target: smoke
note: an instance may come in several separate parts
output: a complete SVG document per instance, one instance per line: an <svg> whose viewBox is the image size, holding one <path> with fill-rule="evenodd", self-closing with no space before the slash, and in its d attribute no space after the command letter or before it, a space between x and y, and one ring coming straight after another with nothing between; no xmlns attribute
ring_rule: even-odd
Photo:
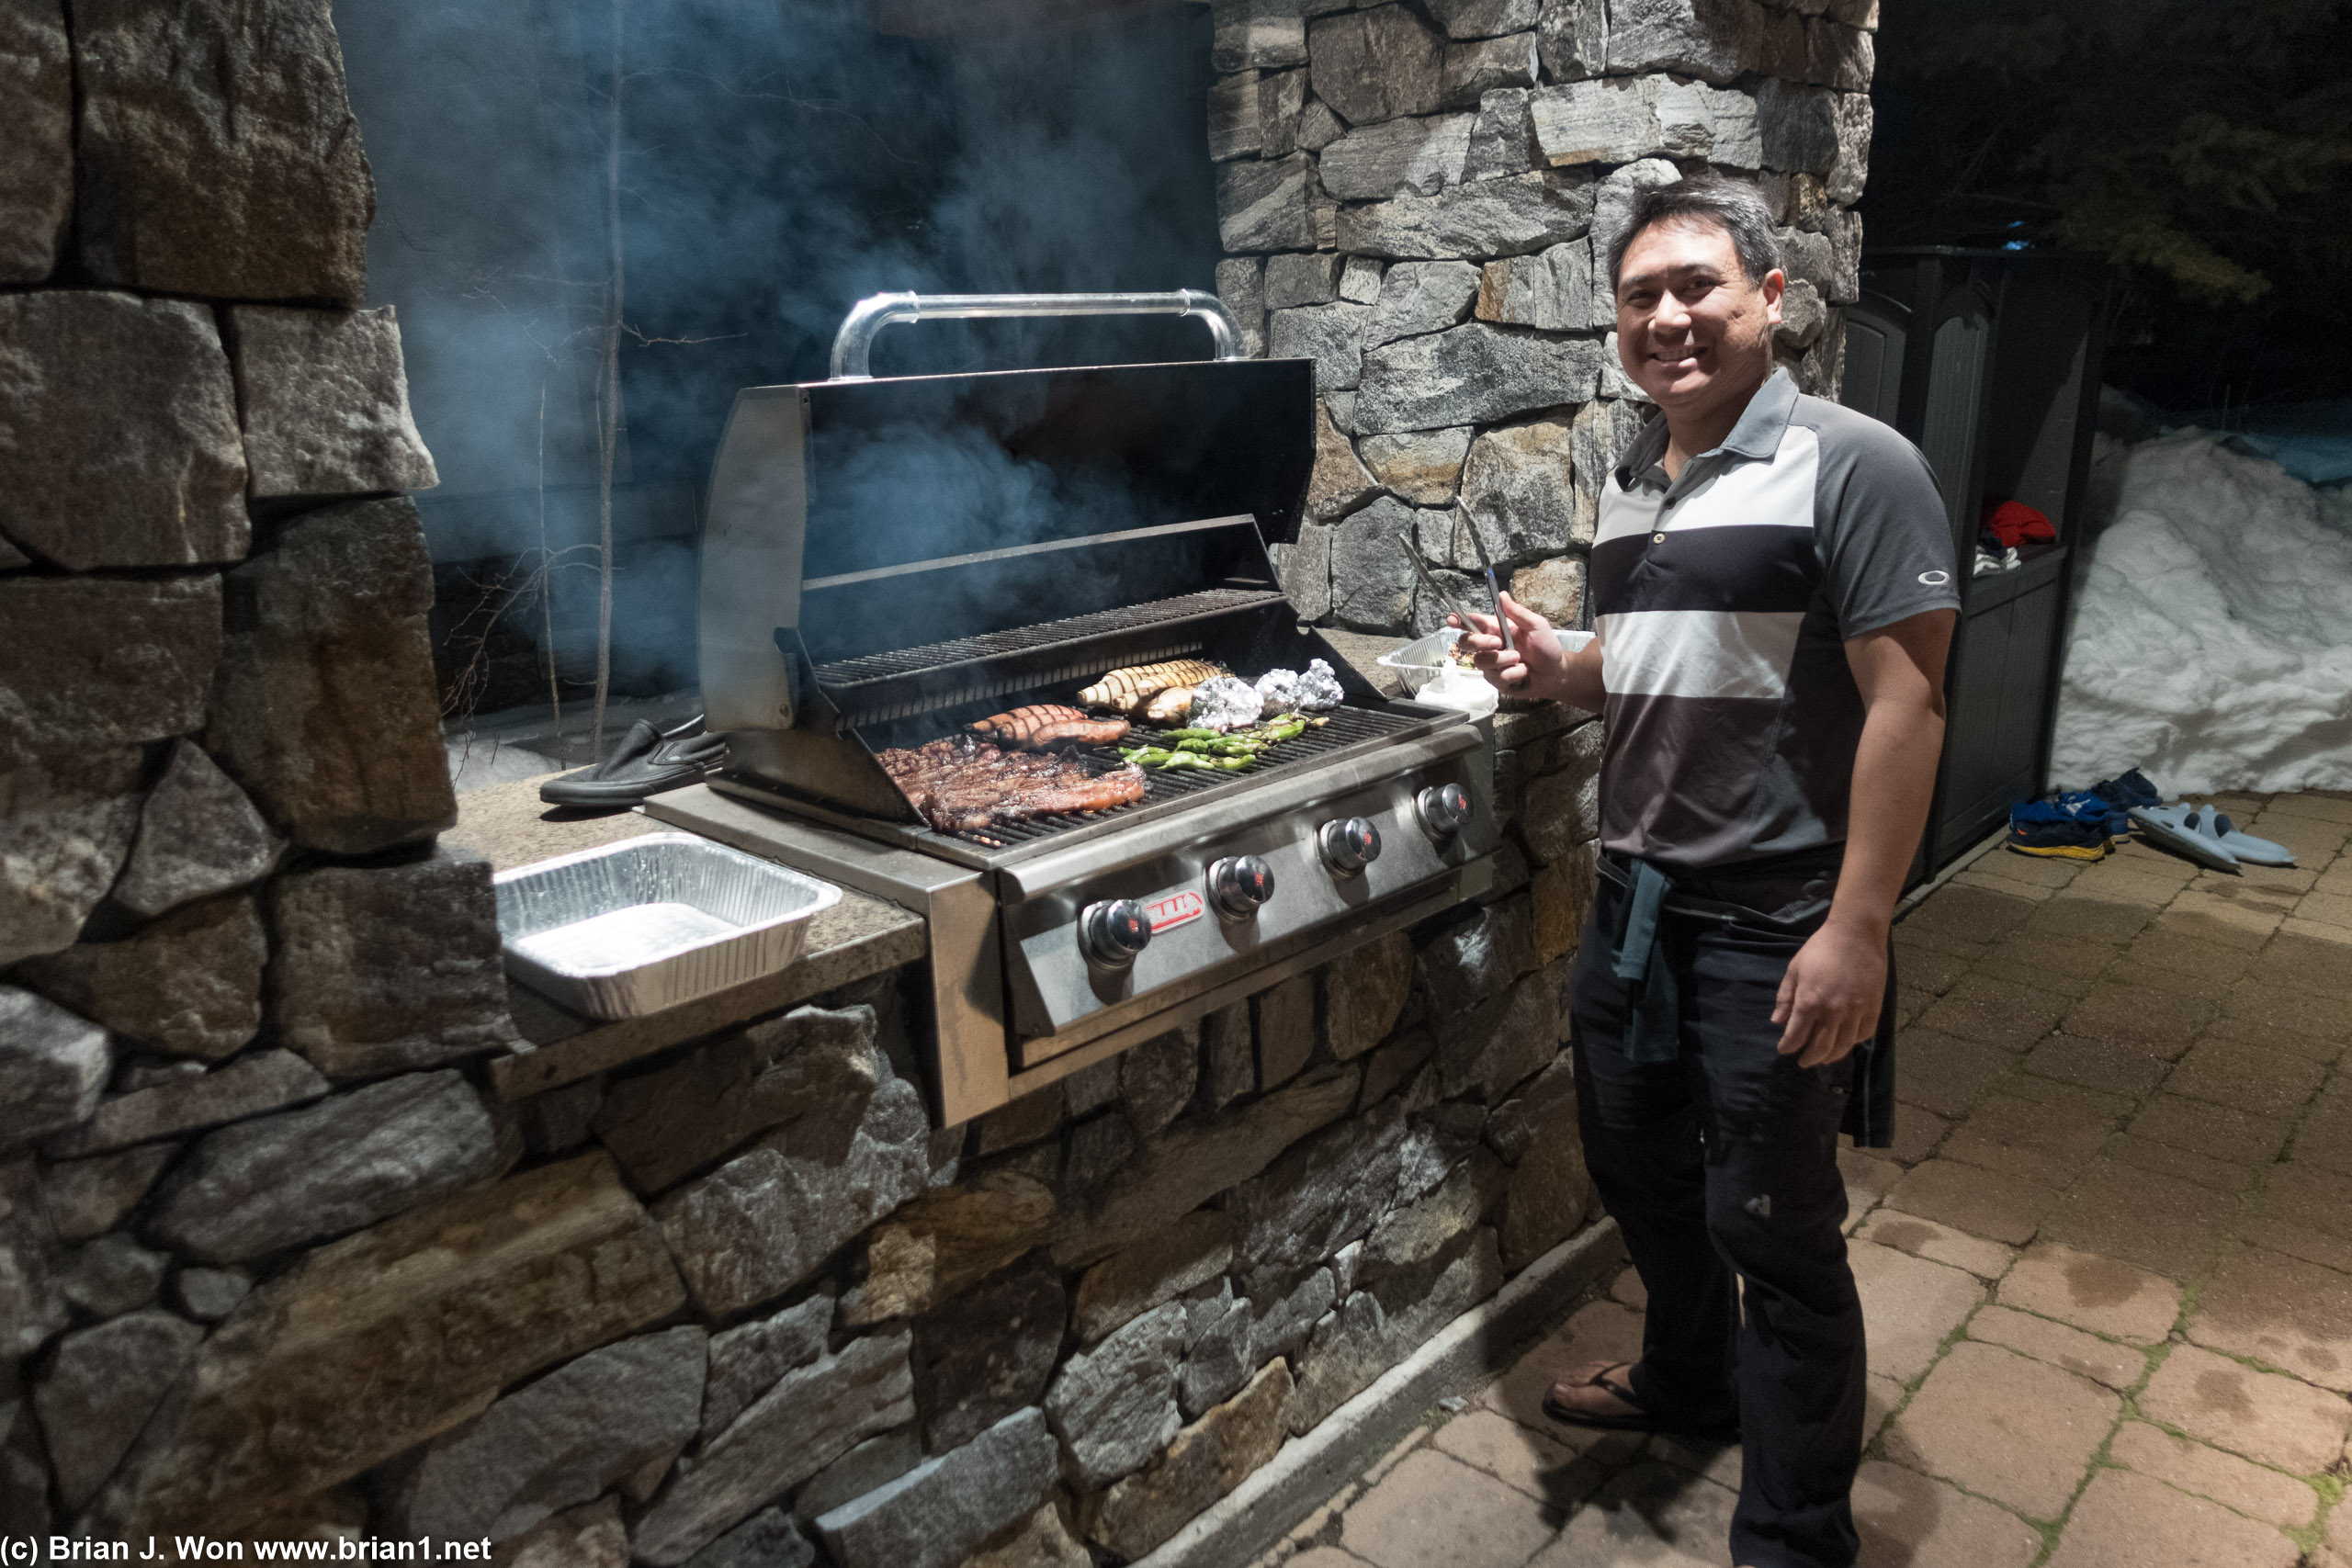
<svg viewBox="0 0 2352 1568"><path fill-rule="evenodd" d="M421 502L437 561L483 563L448 580L528 579L512 565L550 559L555 659L569 681L593 664L595 515L597 331L608 277L605 176L613 18L623 26L621 201L626 263L616 513L616 689L651 692L693 682L693 547L711 451L738 388L823 378L833 329L854 300L877 291L979 292L1211 287L1219 249L1201 117L1208 73L1205 9L1181 6L1092 26L918 40L877 35L865 0L479 0L419 6L406 0L339 0L335 15L379 201L369 253L373 299L399 307L416 417L444 479ZM1201 355L1198 322L1126 321L912 324L883 333L873 355L877 376ZM1099 497L1050 496L1001 453L951 445L930 457L919 491L989 513L1004 536ZM502 635L547 641L535 608L503 616ZM921 506L887 525L922 529Z"/></svg>

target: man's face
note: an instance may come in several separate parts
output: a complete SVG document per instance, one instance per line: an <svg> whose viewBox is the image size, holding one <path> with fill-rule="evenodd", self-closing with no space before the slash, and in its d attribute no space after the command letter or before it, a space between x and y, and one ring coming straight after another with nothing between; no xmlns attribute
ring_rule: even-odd
<svg viewBox="0 0 2352 1568"><path fill-rule="evenodd" d="M1636 237L1623 258L1617 292L1617 322L1622 363L1633 381L1668 411L1704 412L1716 402L1747 395L1771 370L1771 329L1781 320L1782 273L1774 269L1758 283L1745 276L1729 233L1704 220L1670 220L1651 225Z"/></svg>

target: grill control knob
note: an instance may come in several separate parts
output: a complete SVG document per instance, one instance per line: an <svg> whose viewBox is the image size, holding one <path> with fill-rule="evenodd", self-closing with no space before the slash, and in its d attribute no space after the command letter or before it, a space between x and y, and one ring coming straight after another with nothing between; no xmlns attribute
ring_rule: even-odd
<svg viewBox="0 0 2352 1568"><path fill-rule="evenodd" d="M1222 912L1232 917L1246 918L1270 900L1275 890L1273 872L1263 859L1251 855L1218 859L1208 868L1207 882L1211 899Z"/></svg>
<svg viewBox="0 0 2352 1568"><path fill-rule="evenodd" d="M1381 839L1376 826L1367 819L1358 817L1328 821L1318 832L1319 847L1328 864L1337 873L1351 875L1362 873L1381 852Z"/></svg>
<svg viewBox="0 0 2352 1568"><path fill-rule="evenodd" d="M1416 797L1416 808L1422 825L1432 837L1446 838L1457 833L1469 820L1473 810L1471 799L1459 784L1450 784L1420 789Z"/></svg>
<svg viewBox="0 0 2352 1568"><path fill-rule="evenodd" d="M1109 967L1126 967L1148 946L1152 934L1149 921L1139 903L1129 899L1114 899L1090 904L1082 911L1080 923L1080 944L1090 958Z"/></svg>

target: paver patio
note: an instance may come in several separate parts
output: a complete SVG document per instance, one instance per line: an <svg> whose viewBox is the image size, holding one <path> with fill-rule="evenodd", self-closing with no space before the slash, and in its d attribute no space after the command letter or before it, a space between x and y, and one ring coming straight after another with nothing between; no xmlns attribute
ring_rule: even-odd
<svg viewBox="0 0 2352 1568"><path fill-rule="evenodd" d="M2092 866L1992 851L1930 896L1898 928L1905 1116L1893 1151L1846 1151L1851 1251L1871 1333L1869 1448L1854 1497L1866 1568L2352 1568L2352 794L2315 793L2221 800L2253 832L2293 848L2301 867L2221 875L2135 842ZM1565 1429L1541 1414L1542 1391L1566 1364L1637 1354L1643 1290L1629 1269L1483 1392L1443 1409L1306 1519L1258 1568L1601 1568L1729 1564L1724 1532L1740 1472L1737 1450Z"/></svg>

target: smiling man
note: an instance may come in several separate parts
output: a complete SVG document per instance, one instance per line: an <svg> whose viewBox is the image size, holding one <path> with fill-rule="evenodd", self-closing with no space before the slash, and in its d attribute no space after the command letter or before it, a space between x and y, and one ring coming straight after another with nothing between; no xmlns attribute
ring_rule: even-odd
<svg viewBox="0 0 2352 1568"><path fill-rule="evenodd" d="M1503 596L1518 651L1506 650L1487 617L1472 630L1479 665L1501 688L1604 712L1600 887L1576 965L1571 1035L1586 1160L1648 1292L1642 1359L1567 1369L1545 1401L1555 1419L1592 1427L1739 1436L1745 1453L1730 1550L1741 1568L1852 1568L1859 1551L1849 1497L1860 1454L1865 1387L1864 1324L1840 1229L1848 1210L1835 1153L1841 1126L1868 1146L1888 1142L1892 1108L1891 918L1923 828L1941 744L1943 663L1959 603L1947 513L1918 451L1885 425L1799 391L1770 354L1784 287L1770 213L1752 187L1702 174L1640 195L1609 259L1623 368L1660 409L1604 481L1589 579L1598 639L1566 656L1544 622Z"/></svg>

